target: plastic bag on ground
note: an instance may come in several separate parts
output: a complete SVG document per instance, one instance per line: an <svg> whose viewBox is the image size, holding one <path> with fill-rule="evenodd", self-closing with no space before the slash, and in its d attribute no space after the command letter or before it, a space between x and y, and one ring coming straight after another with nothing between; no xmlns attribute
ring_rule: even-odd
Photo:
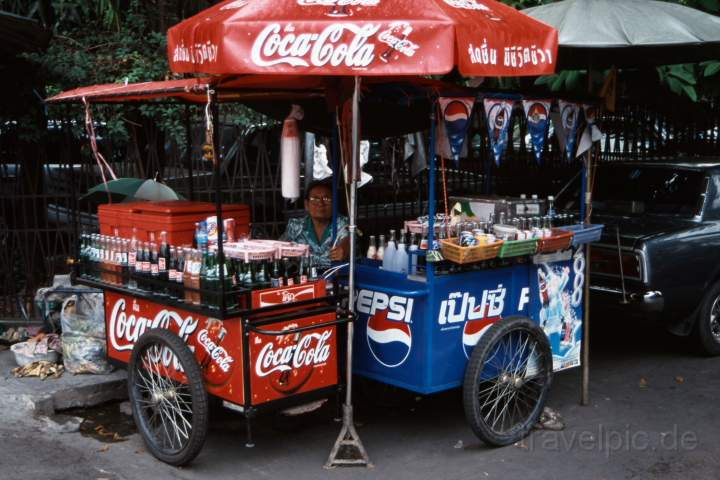
<svg viewBox="0 0 720 480"><path fill-rule="evenodd" d="M112 372L112 366L107 363L106 356L105 325L103 295L99 293L90 293L81 295L74 295L64 300L61 311L62 336L64 364L67 371L76 374L81 373L106 374Z"/></svg>

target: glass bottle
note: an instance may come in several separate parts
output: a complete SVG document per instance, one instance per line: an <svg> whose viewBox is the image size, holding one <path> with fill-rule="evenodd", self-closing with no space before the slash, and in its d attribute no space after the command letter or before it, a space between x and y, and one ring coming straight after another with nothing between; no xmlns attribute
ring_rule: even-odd
<svg viewBox="0 0 720 480"><path fill-rule="evenodd" d="M159 262L158 247L155 242L151 242L150 249L150 276L153 281L149 283L149 290L157 293L163 296L163 294L158 284L159 276Z"/></svg>
<svg viewBox="0 0 720 480"><path fill-rule="evenodd" d="M270 279L271 283L271 287L275 288L283 286L282 278L280 272L280 268L279 261L276 257L273 262L273 265Z"/></svg>
<svg viewBox="0 0 720 480"><path fill-rule="evenodd" d="M211 309L218 309L220 305L219 298L220 291L219 276L219 267L216 254L213 250L207 253L207 259L205 281L204 289L208 290L205 299L202 303Z"/></svg>
<svg viewBox="0 0 720 480"><path fill-rule="evenodd" d="M162 286L159 286L158 291L164 295L170 295L168 282L169 278L168 271L168 264L170 257L169 246L167 242L167 233L163 230L160 234L160 246L158 252L158 278L161 283L162 281Z"/></svg>
<svg viewBox="0 0 720 480"><path fill-rule="evenodd" d="M385 235L380 235L379 238L379 246L376 253L376 259L382 261L384 260L385 250Z"/></svg>
<svg viewBox="0 0 720 480"><path fill-rule="evenodd" d="M422 229L422 236L419 248L421 250L427 250L428 248L428 243L427 230L428 230L423 224Z"/></svg>
<svg viewBox="0 0 720 480"><path fill-rule="evenodd" d="M264 259L258 263L258 269L256 279L256 285L260 288L267 288L270 284L270 282L267 270L267 263Z"/></svg>
<svg viewBox="0 0 720 480"><path fill-rule="evenodd" d="M371 235L369 241L369 246L366 254L366 258L375 260L377 253L377 249L375 237L374 235Z"/></svg>
<svg viewBox="0 0 720 480"><path fill-rule="evenodd" d="M308 281L308 274L307 270L309 265L308 264L308 258L310 258L307 255L300 257L299 270L299 284L306 284ZM373 239L374 243L374 237L370 237Z"/></svg>
<svg viewBox="0 0 720 480"><path fill-rule="evenodd" d="M413 275L417 273L417 267L418 257L417 252L419 248L416 242L416 234L412 232L411 237L411 243L408 250L409 255L410 263L409 273Z"/></svg>
<svg viewBox="0 0 720 480"><path fill-rule="evenodd" d="M225 302L225 308L229 310L237 308L237 294L233 287L232 281L231 268L231 260L228 256L224 255L225 260L222 268L224 268L224 286ZM219 285L218 286L218 290L221 291Z"/></svg>

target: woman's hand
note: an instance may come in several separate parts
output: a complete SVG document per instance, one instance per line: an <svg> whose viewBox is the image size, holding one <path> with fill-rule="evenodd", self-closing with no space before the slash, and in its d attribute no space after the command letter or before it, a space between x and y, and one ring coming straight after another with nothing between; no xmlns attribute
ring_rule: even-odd
<svg viewBox="0 0 720 480"><path fill-rule="evenodd" d="M331 261L340 261L345 259L346 255L342 244L331 249L329 253L329 257Z"/></svg>
<svg viewBox="0 0 720 480"><path fill-rule="evenodd" d="M350 245L349 241L349 237L346 237L341 240L337 246L332 248L329 253L329 257L331 261L343 261L348 259L349 255L349 249Z"/></svg>

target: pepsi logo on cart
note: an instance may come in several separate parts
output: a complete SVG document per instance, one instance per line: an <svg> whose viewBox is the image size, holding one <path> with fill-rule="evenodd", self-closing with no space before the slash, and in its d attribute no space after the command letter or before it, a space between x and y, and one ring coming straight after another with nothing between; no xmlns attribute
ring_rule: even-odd
<svg viewBox="0 0 720 480"><path fill-rule="evenodd" d="M398 367L404 363L410 354L412 347L412 332L408 323L388 320L388 310L384 310L378 312L369 318L366 331L368 345L371 353L376 360L385 367L392 368Z"/></svg>
<svg viewBox="0 0 720 480"><path fill-rule="evenodd" d="M489 329L492 325L501 319L501 317L495 317L491 318L486 318L475 320L470 320L465 323L463 331L462 340L465 357L469 359L475 346L476 346L480 339Z"/></svg>

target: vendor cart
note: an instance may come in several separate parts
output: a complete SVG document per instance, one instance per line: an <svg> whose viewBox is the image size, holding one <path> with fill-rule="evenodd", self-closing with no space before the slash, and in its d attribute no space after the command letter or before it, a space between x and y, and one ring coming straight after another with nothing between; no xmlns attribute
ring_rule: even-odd
<svg viewBox="0 0 720 480"><path fill-rule="evenodd" d="M154 455L170 464L186 464L200 451L207 426L207 392L223 399L225 405L251 418L258 409L326 394L339 388L337 330L347 323L346 380L343 426L326 466L370 463L353 425L351 380L354 373L424 394L464 386L467 416L476 434L491 444L501 445L523 436L540 413L553 371L579 364L584 255L569 242L539 255L537 243L508 244L491 260L446 273L427 262L421 272L405 276L380 269L377 264L356 264L355 224L361 126L364 134L389 135L399 124L382 114L399 105L408 123L435 126L432 118L441 84L414 76L447 73L456 66L467 76L543 75L554 71L557 35L554 30L519 14L510 7L491 1L429 1L409 12L402 2L260 2L228 0L170 29L168 51L173 71L243 76L184 79L154 84L98 86L58 95L52 101L118 101L142 101L160 96L206 104L211 151L219 152L216 132L218 102L239 101L284 119L290 101L304 107L306 116L300 127L317 122L336 127L343 173L348 184L350 260L345 288L328 296L322 281L290 287L229 292L222 286L217 308L179 302L81 276L78 281L105 290L109 358L128 364L130 396L139 430ZM361 107L361 96L372 96L372 86L387 83L395 101ZM433 154L429 170L430 244L434 235L436 166ZM384 80L396 74L424 86L419 97L394 88L403 79ZM217 238L223 238L223 211L217 187ZM219 162L212 156L216 182L218 186ZM222 265L224 256L222 240L216 249ZM354 335L352 319L357 315L358 335ZM349 450L355 449L355 456L340 458ZM344 311L342 291L349 297ZM191 288L200 294L213 293Z"/></svg>

